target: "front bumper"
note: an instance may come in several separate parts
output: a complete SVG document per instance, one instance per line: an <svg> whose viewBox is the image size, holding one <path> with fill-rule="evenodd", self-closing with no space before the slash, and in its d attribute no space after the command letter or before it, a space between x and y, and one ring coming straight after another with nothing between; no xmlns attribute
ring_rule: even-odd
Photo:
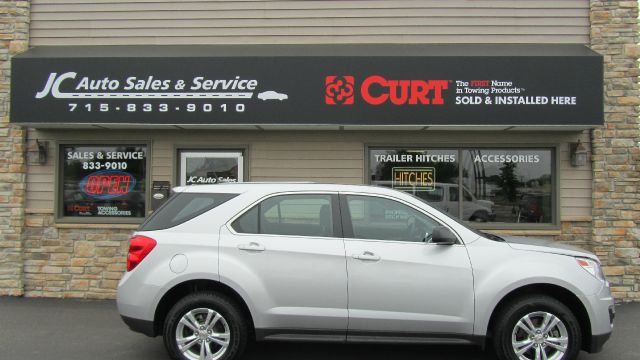
<svg viewBox="0 0 640 360"><path fill-rule="evenodd" d="M615 303L610 291L608 283L597 293L589 298L589 301L591 309L591 338L585 339L584 350L590 353L596 353L601 351L603 346L610 337L613 330L613 323L615 316Z"/></svg>
<svg viewBox="0 0 640 360"><path fill-rule="evenodd" d="M610 333L592 336L589 345L585 350L589 353L597 353L601 351L605 343L607 342L611 335L611 331Z"/></svg>

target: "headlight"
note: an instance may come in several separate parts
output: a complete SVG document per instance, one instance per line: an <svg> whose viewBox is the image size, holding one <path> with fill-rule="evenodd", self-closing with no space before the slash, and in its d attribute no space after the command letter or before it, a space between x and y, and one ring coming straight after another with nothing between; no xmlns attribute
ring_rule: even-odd
<svg viewBox="0 0 640 360"><path fill-rule="evenodd" d="M577 263L585 270L593 276L598 279L602 281L606 281L605 277L603 273L600 265L597 261L587 258L576 258Z"/></svg>

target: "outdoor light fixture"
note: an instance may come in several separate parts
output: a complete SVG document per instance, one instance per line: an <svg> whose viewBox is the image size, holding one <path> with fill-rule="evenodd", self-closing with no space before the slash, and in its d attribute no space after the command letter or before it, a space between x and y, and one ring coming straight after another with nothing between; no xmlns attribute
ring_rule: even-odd
<svg viewBox="0 0 640 360"><path fill-rule="evenodd" d="M42 142L37 139L36 138L36 142L38 147L38 162L41 166L47 163L48 152L48 148L49 142L47 141L42 141Z"/></svg>
<svg viewBox="0 0 640 360"><path fill-rule="evenodd" d="M571 165L574 167L578 167L583 166L587 164L587 158L588 152L579 139L577 143L571 145Z"/></svg>

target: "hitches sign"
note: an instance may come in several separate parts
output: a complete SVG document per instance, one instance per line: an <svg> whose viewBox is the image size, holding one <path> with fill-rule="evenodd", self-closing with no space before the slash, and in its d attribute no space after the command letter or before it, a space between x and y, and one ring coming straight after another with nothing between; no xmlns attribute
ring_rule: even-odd
<svg viewBox="0 0 640 360"><path fill-rule="evenodd" d="M435 167L394 167L392 170L392 188L405 191L433 191L435 188Z"/></svg>
<svg viewBox="0 0 640 360"><path fill-rule="evenodd" d="M349 125L575 125L598 126L603 122L602 83L602 60L598 57L560 57L494 56L390 57L379 56L343 57L336 56L264 57L122 58L117 57L63 58L27 57L13 58L11 121L15 123L172 124L322 124Z"/></svg>

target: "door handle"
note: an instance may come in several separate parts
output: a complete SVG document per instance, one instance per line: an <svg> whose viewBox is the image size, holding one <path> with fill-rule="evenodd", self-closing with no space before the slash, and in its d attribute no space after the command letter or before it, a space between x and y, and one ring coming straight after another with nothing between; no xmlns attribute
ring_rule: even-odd
<svg viewBox="0 0 640 360"><path fill-rule="evenodd" d="M352 255L353 258L358 260L369 261L378 261L380 260L380 256L368 251L366 251L361 254L356 254Z"/></svg>
<svg viewBox="0 0 640 360"><path fill-rule="evenodd" d="M254 252L260 252L265 251L265 247L260 244L255 242L252 242L248 244L242 244L238 245L238 249L240 250Z"/></svg>

